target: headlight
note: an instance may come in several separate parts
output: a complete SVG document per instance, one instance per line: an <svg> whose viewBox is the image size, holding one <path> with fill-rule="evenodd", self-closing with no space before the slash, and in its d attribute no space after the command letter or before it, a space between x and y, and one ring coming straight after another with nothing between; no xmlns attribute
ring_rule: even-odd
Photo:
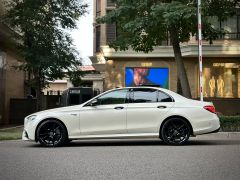
<svg viewBox="0 0 240 180"><path fill-rule="evenodd" d="M28 122L32 121L36 119L37 115L32 115L28 117L27 118L27 122Z"/></svg>

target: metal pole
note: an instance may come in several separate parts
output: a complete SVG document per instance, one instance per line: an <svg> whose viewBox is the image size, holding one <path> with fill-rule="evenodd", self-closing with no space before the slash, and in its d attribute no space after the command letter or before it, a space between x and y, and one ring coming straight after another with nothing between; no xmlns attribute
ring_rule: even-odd
<svg viewBox="0 0 240 180"><path fill-rule="evenodd" d="M203 84L202 69L202 29L201 14L201 0L198 0L198 7L197 5L198 9L197 7L198 11L198 48L199 54L198 52L199 56L199 69L200 85L200 100L203 101Z"/></svg>

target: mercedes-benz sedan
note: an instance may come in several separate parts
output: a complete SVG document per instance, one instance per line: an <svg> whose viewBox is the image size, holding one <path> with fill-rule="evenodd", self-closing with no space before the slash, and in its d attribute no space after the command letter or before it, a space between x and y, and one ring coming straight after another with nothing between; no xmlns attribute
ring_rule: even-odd
<svg viewBox="0 0 240 180"><path fill-rule="evenodd" d="M155 87L129 87L113 89L103 93L80 105L58 108L35 113L26 117L24 123L23 140L33 140L45 146L60 146L72 140L80 139L115 138L130 138L157 137L163 140L166 144L175 145L185 144L188 140L190 136L194 136L207 133L217 132L220 127L219 118L215 113L215 109L212 103L193 100L186 98L169 90Z"/></svg>

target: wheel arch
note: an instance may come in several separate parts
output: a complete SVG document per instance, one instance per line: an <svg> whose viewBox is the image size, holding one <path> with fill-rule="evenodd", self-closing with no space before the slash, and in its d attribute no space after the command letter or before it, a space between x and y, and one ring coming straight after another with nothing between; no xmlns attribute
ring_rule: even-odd
<svg viewBox="0 0 240 180"><path fill-rule="evenodd" d="M159 136L161 139L161 130L164 123L168 120L174 118L180 118L187 122L189 126L191 129L190 135L193 135L193 128L189 120L186 118L182 116L178 115L173 115L171 116L170 116L164 119L161 124L160 127L159 132Z"/></svg>
<svg viewBox="0 0 240 180"><path fill-rule="evenodd" d="M66 133L67 137L68 138L69 138L68 133L68 131L66 125L60 120L56 118L49 118L51 117L44 119L38 123L38 124L35 131L35 141L38 142L37 132L40 125L44 122L49 120L53 120L57 121L62 124L65 129L67 134Z"/></svg>

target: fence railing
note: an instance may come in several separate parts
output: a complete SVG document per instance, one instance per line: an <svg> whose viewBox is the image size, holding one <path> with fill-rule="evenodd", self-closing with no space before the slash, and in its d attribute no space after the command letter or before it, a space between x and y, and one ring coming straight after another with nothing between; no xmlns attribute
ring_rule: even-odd
<svg viewBox="0 0 240 180"><path fill-rule="evenodd" d="M220 39L227 39L236 40L240 40L240 32L236 33L238 32L235 32L231 33L225 33L224 35L220 35L219 38Z"/></svg>

